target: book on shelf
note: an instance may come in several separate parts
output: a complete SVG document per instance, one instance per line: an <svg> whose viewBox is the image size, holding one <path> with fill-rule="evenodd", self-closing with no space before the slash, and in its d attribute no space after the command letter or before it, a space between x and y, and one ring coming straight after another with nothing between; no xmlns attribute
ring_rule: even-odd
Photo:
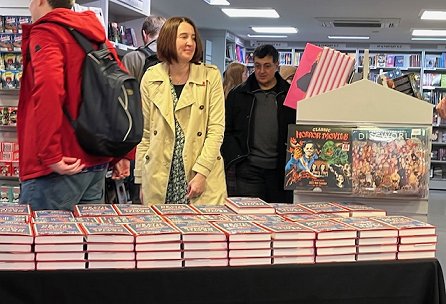
<svg viewBox="0 0 446 304"><path fill-rule="evenodd" d="M165 259L167 260L137 260L136 263L136 268L140 269L155 268L181 268L183 263L183 259L169 259L171 260Z"/></svg>
<svg viewBox="0 0 446 304"><path fill-rule="evenodd" d="M389 196L396 197L413 197L422 198L426 197L428 190L428 158L430 149L429 142L429 129L422 127L358 127L352 131L353 144L352 159L353 159L352 174L353 193L360 196L379 197Z"/></svg>
<svg viewBox="0 0 446 304"><path fill-rule="evenodd" d="M28 252L24 253L24 252L19 253L15 252L0 252L0 261L34 261L35 256L34 252Z"/></svg>
<svg viewBox="0 0 446 304"><path fill-rule="evenodd" d="M363 217L382 216L386 216L386 211L382 209L379 209L374 207L359 203L347 202L332 202L332 204L336 204L349 211L350 217Z"/></svg>
<svg viewBox="0 0 446 304"><path fill-rule="evenodd" d="M136 261L127 261L129 260L121 261L123 260L115 261L105 261L98 260L94 261L89 261L88 264L88 268L91 269L134 269L136 266Z"/></svg>
<svg viewBox="0 0 446 304"><path fill-rule="evenodd" d="M226 258L214 258L210 259L185 259L184 262L184 267L223 267L228 266L228 259Z"/></svg>
<svg viewBox="0 0 446 304"><path fill-rule="evenodd" d="M430 250L426 251L411 251L401 252L401 251L397 253L397 258L398 260L407 259L418 259L431 258L435 258L435 255L436 251L434 250Z"/></svg>
<svg viewBox="0 0 446 304"><path fill-rule="evenodd" d="M149 206L144 206L132 204L112 204L113 207L120 216L124 216L145 215L155 215L155 213L153 209Z"/></svg>
<svg viewBox="0 0 446 304"><path fill-rule="evenodd" d="M287 152L285 170L285 177L284 186L286 190L337 192L345 193L351 192L351 140L352 128L335 126L290 124L288 127Z"/></svg>
<svg viewBox="0 0 446 304"><path fill-rule="evenodd" d="M21 270L25 271L28 270L35 270L35 268L36 266L34 261L30 261L26 262L27 261L21 262L14 261L12 262L4 261L6 262L0 261L0 270Z"/></svg>
<svg viewBox="0 0 446 304"><path fill-rule="evenodd" d="M223 259L228 258L228 251L224 249L220 250L213 249L211 250L184 250L183 253L183 258L186 259Z"/></svg>
<svg viewBox="0 0 446 304"><path fill-rule="evenodd" d="M371 253L388 252L392 252L394 253L398 251L398 245L396 244L377 244L375 245L366 245L358 246L358 253Z"/></svg>
<svg viewBox="0 0 446 304"><path fill-rule="evenodd" d="M132 233L134 234L136 243L166 242L173 242L181 240L181 233L170 224L166 222L148 222L146 223L135 223L127 224L127 226Z"/></svg>
<svg viewBox="0 0 446 304"><path fill-rule="evenodd" d="M314 247L305 247L301 248L297 247L292 247L288 248L273 248L272 252L272 256L274 257L285 256L314 256L316 251Z"/></svg>
<svg viewBox="0 0 446 304"><path fill-rule="evenodd" d="M322 49L321 47L308 43L307 43L303 53L298 67L292 81L291 86L287 93L284 103L287 106L296 109L297 103L301 100L305 98L311 80L316 68L321 55Z"/></svg>
<svg viewBox="0 0 446 304"><path fill-rule="evenodd" d="M271 237L273 241L278 240L284 240L301 239L312 240L316 238L316 234L313 230L303 226L295 222L260 222L259 225L271 232Z"/></svg>
<svg viewBox="0 0 446 304"><path fill-rule="evenodd" d="M125 261L135 260L135 252L133 251L111 252L103 252L105 251L99 252L89 252L87 253L88 261L95 261L99 260L112 261L118 260Z"/></svg>
<svg viewBox="0 0 446 304"><path fill-rule="evenodd" d="M136 252L143 251L180 251L181 249L181 241L177 241L179 242L167 242L147 243L141 243L135 244L135 250ZM216 244L214 243L208 243L200 242L200 244Z"/></svg>
<svg viewBox="0 0 446 304"><path fill-rule="evenodd" d="M316 256L326 256L339 255L356 254L357 248L356 250L356 246L330 246L328 247L316 247Z"/></svg>
<svg viewBox="0 0 446 304"><path fill-rule="evenodd" d="M250 222L215 222L214 225L226 233L228 237L229 242L236 241L271 241L271 233L267 230L254 223Z"/></svg>
<svg viewBox="0 0 446 304"><path fill-rule="evenodd" d="M85 238L87 243L134 243L134 237L132 233L123 225L117 224L89 223L81 223L82 227L85 232Z"/></svg>
<svg viewBox="0 0 446 304"><path fill-rule="evenodd" d="M70 243L83 243L85 234L78 223L37 223L33 226L35 234L35 244L39 244Z"/></svg>
<svg viewBox="0 0 446 304"><path fill-rule="evenodd" d="M314 220L308 221L301 222L301 224L317 232L317 235L316 239L334 239L353 238L357 238L357 231L352 227L348 225L332 220Z"/></svg>
<svg viewBox="0 0 446 304"><path fill-rule="evenodd" d="M310 212L316 214L331 214L336 215L342 217L349 217L349 211L338 205L334 203L326 202L317 202L313 203L302 203L299 205L306 209Z"/></svg>
<svg viewBox="0 0 446 304"><path fill-rule="evenodd" d="M398 251L402 252L411 251L435 251L437 243L435 242L433 243L426 243L406 244L399 244L398 247Z"/></svg>
<svg viewBox="0 0 446 304"><path fill-rule="evenodd" d="M322 255L320 256L316 255L315 260L316 263L338 262L352 262L356 261L356 254L337 254L333 255Z"/></svg>
<svg viewBox="0 0 446 304"><path fill-rule="evenodd" d="M38 261L40 262L36 262L36 270L69 270L82 269L86 269L86 262L84 261Z"/></svg>
<svg viewBox="0 0 446 304"><path fill-rule="evenodd" d="M404 216L388 216L384 217L374 217L373 219L384 223L397 228L399 231L399 236L414 236L427 235L427 236L436 234L435 229L437 229L433 225L417 220Z"/></svg>
<svg viewBox="0 0 446 304"><path fill-rule="evenodd" d="M397 244L398 242L398 237L374 237L366 238L362 237L357 239L357 244L358 246L365 245L369 245L388 244Z"/></svg>
<svg viewBox="0 0 446 304"><path fill-rule="evenodd" d="M437 242L437 235L419 235L415 236L400 236L400 240L399 243L402 244L411 244L428 243L432 243Z"/></svg>
<svg viewBox="0 0 446 304"><path fill-rule="evenodd" d="M17 244L34 244L34 234L30 224L28 223L0 223L0 243L5 244L10 244L8 243Z"/></svg>
<svg viewBox="0 0 446 304"><path fill-rule="evenodd" d="M273 261L272 264L313 264L314 262L314 256L281 256L279 257L273 257Z"/></svg>
<svg viewBox="0 0 446 304"><path fill-rule="evenodd" d="M37 262L42 261L84 261L85 259L85 253L83 252L37 252L35 255L35 259Z"/></svg>
<svg viewBox="0 0 446 304"><path fill-rule="evenodd" d="M136 260L178 260L182 259L182 254L181 250L175 250L171 251L144 251L136 252Z"/></svg>
<svg viewBox="0 0 446 304"><path fill-rule="evenodd" d="M152 205L153 210L158 214L163 216L166 215L193 215L197 214L197 211L190 206L185 204L160 204L158 205Z"/></svg>
<svg viewBox="0 0 446 304"><path fill-rule="evenodd" d="M217 242L226 241L226 235L214 225L208 222L200 221L195 221L193 222L175 222L174 227L181 232L183 242L210 242L214 241Z"/></svg>
<svg viewBox="0 0 446 304"><path fill-rule="evenodd" d="M103 216L117 216L118 214L111 204L79 204L74 206L74 208L73 212L76 217L89 217L94 216L98 217Z"/></svg>
<svg viewBox="0 0 446 304"><path fill-rule="evenodd" d="M351 226L355 228L358 232L358 238L367 238L376 237L380 238L385 237L398 237L398 230L394 227L372 219L361 217L348 217L350 218L337 219L335 220L340 222Z"/></svg>
<svg viewBox="0 0 446 304"><path fill-rule="evenodd" d="M271 205L259 198L255 197L228 197L225 201L225 205L236 213L241 214L275 214L275 210Z"/></svg>
<svg viewBox="0 0 446 304"><path fill-rule="evenodd" d="M253 257L249 258L230 258L229 261L229 266L245 266L252 265L250 266L257 265L268 265L272 263L272 261L271 257Z"/></svg>
<svg viewBox="0 0 446 304"><path fill-rule="evenodd" d="M37 252L80 252L84 251L84 244L82 243L54 243L52 244L35 244L34 247L34 251Z"/></svg>
<svg viewBox="0 0 446 304"><path fill-rule="evenodd" d="M386 260L396 260L396 257L397 253L395 252L382 252L378 253L358 253L357 256L357 261L367 261Z"/></svg>

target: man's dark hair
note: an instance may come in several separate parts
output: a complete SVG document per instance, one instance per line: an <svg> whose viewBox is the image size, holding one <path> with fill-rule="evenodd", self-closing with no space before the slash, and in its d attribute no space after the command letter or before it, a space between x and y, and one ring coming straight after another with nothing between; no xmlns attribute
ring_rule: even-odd
<svg viewBox="0 0 446 304"><path fill-rule="evenodd" d="M279 54L277 50L274 46L267 44L257 47L254 51L253 56L254 57L263 58L267 56L272 56L273 60L274 63L278 62L279 58Z"/></svg>
<svg viewBox="0 0 446 304"><path fill-rule="evenodd" d="M48 0L48 4L53 8L55 9L57 8L61 8L72 9L72 8L74 4L74 0Z"/></svg>
<svg viewBox="0 0 446 304"><path fill-rule="evenodd" d="M143 37L143 33L152 37L157 35L166 20L164 17L158 16L148 16L144 21L142 26L141 33Z"/></svg>

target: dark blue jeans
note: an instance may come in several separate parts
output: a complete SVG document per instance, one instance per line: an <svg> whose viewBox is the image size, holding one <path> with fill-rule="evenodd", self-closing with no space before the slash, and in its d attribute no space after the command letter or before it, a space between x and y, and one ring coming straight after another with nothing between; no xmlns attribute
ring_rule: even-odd
<svg viewBox="0 0 446 304"><path fill-rule="evenodd" d="M19 202L25 204L30 204L33 210L72 210L75 204L90 203L104 203L105 178L107 167L97 169L87 170L75 175L61 175L54 173L38 178L25 181L21 183L21 190Z"/></svg>

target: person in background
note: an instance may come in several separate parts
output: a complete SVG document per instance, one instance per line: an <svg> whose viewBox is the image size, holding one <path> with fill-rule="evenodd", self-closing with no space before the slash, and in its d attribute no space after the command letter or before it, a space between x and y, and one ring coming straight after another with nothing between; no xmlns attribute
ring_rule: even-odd
<svg viewBox="0 0 446 304"><path fill-rule="evenodd" d="M73 118L77 118L81 97L81 78L85 52L65 27L54 23L63 24L78 31L95 44L106 44L120 65L119 59L111 43L106 39L104 29L93 11L78 12L71 11L74 0L31 0L29 6L33 24L23 25L22 50L24 64L18 108L17 126L18 132L18 142L20 147L19 166L21 186L20 203L29 203L33 210L52 209L71 210L76 203L101 203L104 199L105 177L108 165L112 158L89 155L81 148L75 136L73 128L64 112L68 111ZM114 167L113 178L121 179L129 175L129 159L120 159Z"/></svg>
<svg viewBox="0 0 446 304"><path fill-rule="evenodd" d="M446 97L443 97L440 102L436 105L436 110L439 115L442 119L446 119Z"/></svg>
<svg viewBox="0 0 446 304"><path fill-rule="evenodd" d="M297 69L297 67L289 65L281 65L279 69L279 73L283 79L287 81L290 85L292 82L292 80Z"/></svg>
<svg viewBox="0 0 446 304"><path fill-rule="evenodd" d="M144 121L144 132L142 142L137 146L135 176L135 183L141 184L141 199L144 205L169 203L180 204L192 203L199 204L222 204L226 197L226 188L223 159L220 154L220 149L223 139L225 124L224 95L220 71L214 66L201 63L203 49L200 36L193 21L186 17L170 17L159 32L157 54L162 63L148 69L142 78L141 87Z"/></svg>
<svg viewBox="0 0 446 304"><path fill-rule="evenodd" d="M140 82L145 71L144 67L147 56L147 54L139 49L143 48L148 50L148 54L152 53L156 55L157 49L157 40L160 30L164 23L166 19L164 17L151 15L147 17L144 21L141 29L141 33L144 45L138 49L129 53L125 54L122 60L130 75L134 77Z"/></svg>
<svg viewBox="0 0 446 304"><path fill-rule="evenodd" d="M226 70L223 75L223 86L225 98L226 98L230 90L231 90L238 85L246 81L249 75L248 74L248 70L246 66L244 64L236 62L232 62L227 66Z"/></svg>
<svg viewBox="0 0 446 304"><path fill-rule="evenodd" d="M134 51L125 54L122 60L130 75L136 78L140 83L147 66L155 64L159 62L156 56L157 46L157 39L162 26L166 20L164 17L151 15L145 18L141 29L141 33L144 45ZM134 182L134 178L133 174L135 166L135 162L133 159L130 163L130 176L125 180L129 191L129 197L133 204L141 204L140 197L140 185L136 185Z"/></svg>
<svg viewBox="0 0 446 304"><path fill-rule="evenodd" d="M269 202L291 203L293 199L292 191L284 191L284 174L288 125L296 122L296 111L283 105L285 97L290 86L278 73L278 51L271 45L263 45L256 48L253 54L254 58L254 73L249 76L247 81L231 90L226 99L226 127L222 150L226 170L235 170L236 188L231 196L246 196L259 197Z"/></svg>

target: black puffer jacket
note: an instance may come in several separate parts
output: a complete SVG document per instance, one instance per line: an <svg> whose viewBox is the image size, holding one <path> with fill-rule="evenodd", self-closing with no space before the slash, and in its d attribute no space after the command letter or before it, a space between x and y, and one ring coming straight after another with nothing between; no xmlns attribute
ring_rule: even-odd
<svg viewBox="0 0 446 304"><path fill-rule="evenodd" d="M260 89L253 72L246 81L229 92L226 102L225 110L226 112L226 119L225 134L221 150L224 160L226 169L243 160L250 154L250 144L252 140L250 136L252 133L254 108L256 105L256 100L254 92ZM278 168L285 168L286 146L288 124L294 124L296 120L296 110L283 106L283 103L290 85L277 73L275 74L278 83L277 87L279 92L277 96L277 106L278 104L277 118L279 122L279 132L277 146L277 150L279 153L278 164Z"/></svg>

